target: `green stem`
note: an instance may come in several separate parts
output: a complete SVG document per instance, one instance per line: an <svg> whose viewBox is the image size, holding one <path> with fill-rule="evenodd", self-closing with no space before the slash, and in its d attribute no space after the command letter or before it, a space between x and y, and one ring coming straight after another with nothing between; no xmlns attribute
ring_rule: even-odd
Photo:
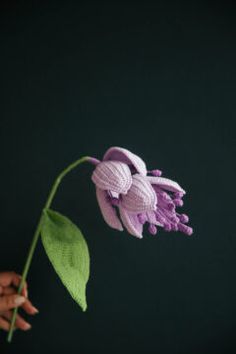
<svg viewBox="0 0 236 354"><path fill-rule="evenodd" d="M28 274L31 263L34 253L40 234L41 226L43 219L43 210L49 208L51 204L56 193L58 187L61 182L61 181L65 175L76 167L80 164L86 161L89 161L90 157L86 156L84 156L71 164L60 173L54 182L48 196L47 200L43 209L42 210L39 221L36 228L30 247L24 267L22 275L20 284L18 290L18 294L21 294L25 282ZM18 308L14 308L13 315L11 321L10 329L8 334L7 341L10 343L12 339Z"/></svg>

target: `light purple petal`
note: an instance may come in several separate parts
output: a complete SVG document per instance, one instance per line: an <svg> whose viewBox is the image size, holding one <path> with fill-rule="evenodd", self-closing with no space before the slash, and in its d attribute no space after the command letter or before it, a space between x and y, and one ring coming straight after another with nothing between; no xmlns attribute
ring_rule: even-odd
<svg viewBox="0 0 236 354"><path fill-rule="evenodd" d="M181 192L185 194L186 192L182 189L178 183L169 179L161 177L147 176L148 181L152 184L158 185L158 186L170 191L175 192Z"/></svg>
<svg viewBox="0 0 236 354"><path fill-rule="evenodd" d="M107 192L96 187L96 194L98 203L102 214L104 219L109 226L120 231L123 231L123 228L121 223L117 215L115 208L112 206L107 197Z"/></svg>
<svg viewBox="0 0 236 354"><path fill-rule="evenodd" d="M139 221L137 214L131 213L130 213L125 209L120 206L119 209L120 213L120 217L124 226L130 234L139 238L142 238L143 226Z"/></svg>
<svg viewBox="0 0 236 354"><path fill-rule="evenodd" d="M146 175L147 173L146 165L144 161L138 156L134 154L128 150L120 147L112 147L108 149L103 158L103 161L112 160L119 161L123 162L127 164L132 164L136 170L136 171L142 175Z"/></svg>
<svg viewBox="0 0 236 354"><path fill-rule="evenodd" d="M116 161L105 161L98 164L95 169L91 177L96 186L103 190L109 190L113 192L119 193L126 194L130 187L132 183L132 176L129 167L125 163Z"/></svg>
<svg viewBox="0 0 236 354"><path fill-rule="evenodd" d="M156 194L153 188L148 180L146 176L138 175L140 174L136 174L132 176L133 181L128 193L121 198L121 203L122 207L129 211L138 213L146 211L156 210L157 198Z"/></svg>

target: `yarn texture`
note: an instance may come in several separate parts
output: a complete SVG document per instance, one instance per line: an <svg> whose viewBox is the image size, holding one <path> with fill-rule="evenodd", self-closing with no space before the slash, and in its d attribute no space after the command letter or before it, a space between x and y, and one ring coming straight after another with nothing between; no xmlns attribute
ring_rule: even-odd
<svg viewBox="0 0 236 354"><path fill-rule="evenodd" d="M66 217L57 212L49 209L44 209L44 216L41 230L42 242L48 257L62 282L69 292L72 297L81 307L85 311L87 307L85 291L86 286L89 276L89 254L86 242L79 228Z"/></svg>
<svg viewBox="0 0 236 354"><path fill-rule="evenodd" d="M96 160L96 167L92 175L92 180L96 187L96 194L99 206L104 219L110 227L122 231L124 226L130 234L139 238L143 238L143 225L147 222L150 234L155 235L157 232L157 227L162 228L166 231L180 231L188 235L192 235L193 229L185 224L190 220L186 214L179 214L175 208L183 206L183 202L182 198L186 193L184 189L176 182L165 177L161 177L162 171L158 169L148 171L145 162L138 156L126 149L119 147L111 147L104 155L102 161Z"/></svg>
<svg viewBox="0 0 236 354"><path fill-rule="evenodd" d="M161 177L162 171L158 169L147 170L146 164L141 158L130 151L121 147L111 147L106 152L101 161L94 157L85 156L75 161L62 170L55 180L51 188L33 236L31 244L22 274L21 280L18 290L19 295L24 286L37 243L40 237L47 255L55 271L73 299L79 304L83 311L87 310L86 287L89 278L90 268L90 258L87 244L81 231L69 218L50 208L59 185L64 177L81 163L88 162L95 166L91 178L95 186L96 196L101 213L106 223L111 227L119 231L127 230L129 234L141 239L143 235L144 224L148 223L148 230L151 235L156 235L158 229L162 228L166 231L179 231L189 236L194 232L191 227L186 225L189 220L188 215L178 213L176 208L183 206L183 197L187 192L175 181ZM11 342L18 309L14 308L7 340Z"/></svg>

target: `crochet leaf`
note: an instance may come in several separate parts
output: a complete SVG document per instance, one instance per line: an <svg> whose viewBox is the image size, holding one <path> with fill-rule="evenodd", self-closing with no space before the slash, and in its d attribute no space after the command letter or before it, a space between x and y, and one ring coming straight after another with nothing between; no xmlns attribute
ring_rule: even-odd
<svg viewBox="0 0 236 354"><path fill-rule="evenodd" d="M70 219L59 213L50 209L43 209L43 217L41 229L41 236L43 245L47 255L60 279L69 292L72 297L81 307L84 312L87 308L86 295L86 286L89 276L89 267L90 259L87 244L80 230Z"/></svg>

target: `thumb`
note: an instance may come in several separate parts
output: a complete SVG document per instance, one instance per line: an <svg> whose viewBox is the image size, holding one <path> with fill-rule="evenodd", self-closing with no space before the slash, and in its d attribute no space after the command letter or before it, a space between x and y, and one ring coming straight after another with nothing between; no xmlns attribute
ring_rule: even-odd
<svg viewBox="0 0 236 354"><path fill-rule="evenodd" d="M0 311L6 311L16 307L18 307L23 304L26 300L26 298L22 296L15 294L13 295L5 295L0 297Z"/></svg>

